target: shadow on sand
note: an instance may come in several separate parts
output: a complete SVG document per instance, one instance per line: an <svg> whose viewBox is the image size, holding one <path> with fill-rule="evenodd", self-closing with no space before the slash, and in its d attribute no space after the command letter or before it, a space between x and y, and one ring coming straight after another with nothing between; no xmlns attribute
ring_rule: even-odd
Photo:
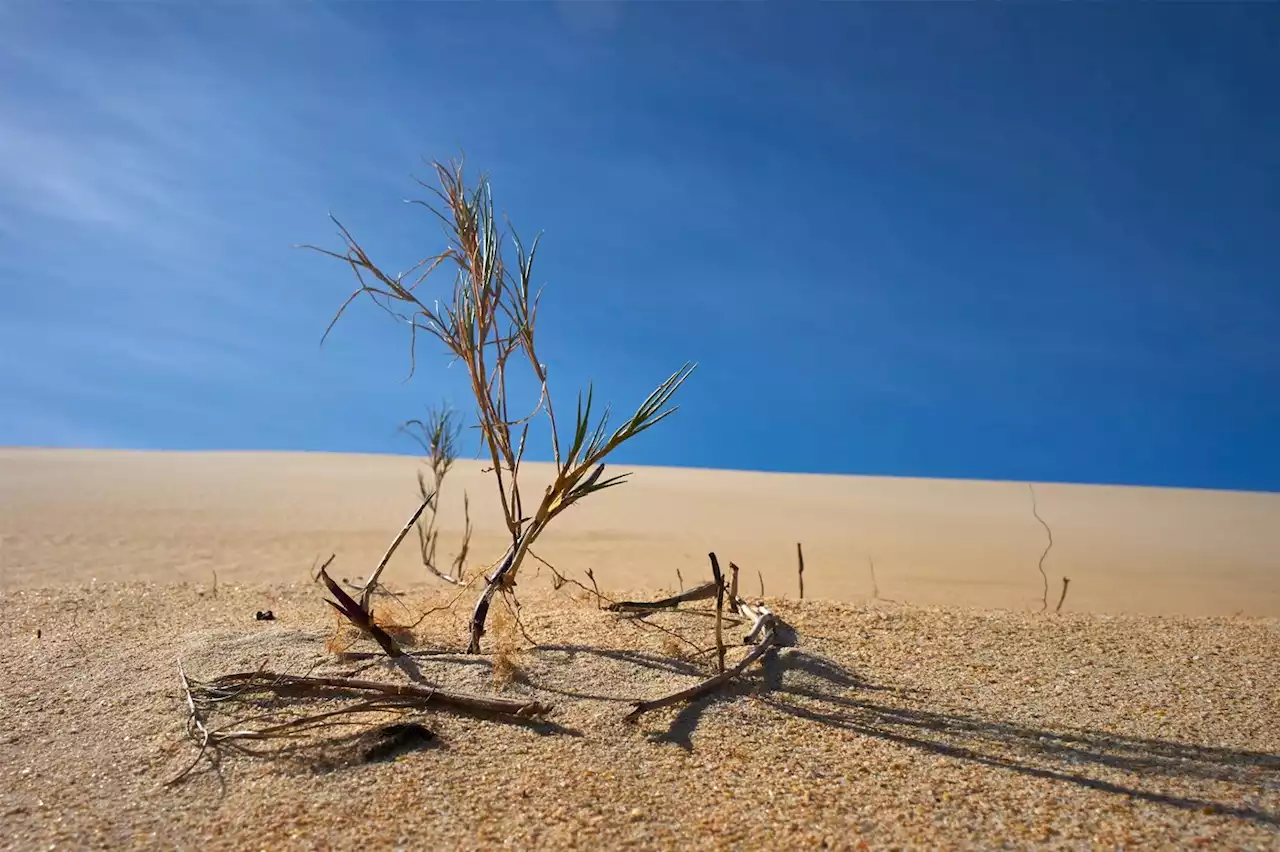
<svg viewBox="0 0 1280 852"><path fill-rule="evenodd" d="M677 713L667 730L652 736L653 741L671 743L692 751L692 735L705 712L713 705L751 694L776 711L818 724L973 763L1191 811L1219 814L1270 826L1280 826L1280 815L1241 805L1177 796L1091 777L1089 768L1105 768L1140 774L1146 780L1177 778L1225 782L1280 791L1280 755L1201 746L1087 730L1055 731L949 713L879 703L871 697L852 697L850 693L870 694L895 690L866 683L831 661L790 648L784 653L771 653L763 660L763 678L737 684L732 688L688 704Z"/></svg>

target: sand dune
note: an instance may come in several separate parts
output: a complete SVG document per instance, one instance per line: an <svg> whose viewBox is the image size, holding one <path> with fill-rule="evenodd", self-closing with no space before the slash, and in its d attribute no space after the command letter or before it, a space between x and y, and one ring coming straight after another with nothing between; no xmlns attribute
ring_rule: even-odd
<svg viewBox="0 0 1280 852"><path fill-rule="evenodd" d="M807 592L809 596L854 602L872 598L871 558L880 596L903 602L1038 610L1044 590L1036 565L1046 543L1045 530L1034 520L1025 483L791 475L641 467L630 484L597 496L567 514L546 538L540 554L572 572L591 567L606 586L673 587L678 568L686 578L704 573L709 549L742 566L750 589L762 573L767 593L796 594L795 541L804 542ZM364 574L415 506L416 459L390 456L284 453L158 453L0 449L0 584L10 589L116 580L209 582L214 571L223 582L298 582L317 556L336 552L339 572ZM1053 603L1064 574L1072 580L1064 611L1166 614L1280 616L1280 495L1186 490L1045 484L1035 486L1040 512L1054 532L1054 545L1045 562ZM460 462L447 483L442 510L444 548L451 547L461 526L462 491L469 491L477 530L471 566L484 567L504 549L493 486L476 462ZM426 580L408 548L394 560L390 577L406 587ZM528 492L537 495L550 467L530 464Z"/></svg>
<svg viewBox="0 0 1280 852"><path fill-rule="evenodd" d="M680 690L709 674L712 621L705 602L638 621L599 610L589 593L522 575L520 624L497 607L482 656L461 655L466 611L446 607L454 591L426 580L409 547L398 556L386 581L411 592L384 612L428 615L405 642L426 650L416 667L338 659L325 646L339 625L307 573L316 556L337 552L337 576L367 572L416 504L413 458L319 454L0 451L0 817L0 849L170 848L691 849L1280 848L1280 581L1275 559L1280 495L1037 485L1040 513L1052 525L1051 596L1064 573L1073 580L1062 615L1042 614L1038 559L1046 542L1023 484L648 469L569 513L540 551L573 576L591 566L607 594L642 594L704 579L708 549L744 566L748 591L762 573L771 604L799 636L716 696L622 721L632 702ZM555 706L545 726L417 710L410 718L434 733L429 743L384 761L369 756L379 718L289 741L254 741L271 759L224 752L215 769L183 732L188 712L177 663L198 681L241 670L346 676L529 699ZM449 483L443 513L446 535L461 528L461 490L471 491L477 528L472 571L503 550L489 483L477 464L461 464ZM220 701L205 708L207 723L233 729L333 707L279 703L245 707ZM807 601L795 601L795 540L805 543ZM873 600L867 556L874 555L880 599Z"/></svg>

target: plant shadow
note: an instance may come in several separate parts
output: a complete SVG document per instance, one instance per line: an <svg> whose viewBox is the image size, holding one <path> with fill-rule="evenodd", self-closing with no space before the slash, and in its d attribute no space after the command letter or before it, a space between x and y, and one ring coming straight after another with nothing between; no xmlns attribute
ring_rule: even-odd
<svg viewBox="0 0 1280 852"><path fill-rule="evenodd" d="M1228 783L1280 792L1280 756L1260 752L1187 744L1093 730L1055 730L873 700L867 693L887 691L906 699L903 704L920 703L921 694L868 684L838 663L793 648L767 654L762 660L762 674L685 705L676 714L665 731L649 735L649 740L693 750L692 734L711 707L750 695L774 710L799 719L927 752L1033 777L1065 783L1189 811L1223 815L1269 826L1280 826L1280 814L1249 806L1164 793L1157 789L1160 779L1184 779ZM1111 769L1141 776L1144 788L1094 776Z"/></svg>

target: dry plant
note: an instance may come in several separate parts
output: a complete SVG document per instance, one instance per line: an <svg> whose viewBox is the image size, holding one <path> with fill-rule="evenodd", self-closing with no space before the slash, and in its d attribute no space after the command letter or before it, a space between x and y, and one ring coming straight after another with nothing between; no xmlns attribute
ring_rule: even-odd
<svg viewBox="0 0 1280 852"><path fill-rule="evenodd" d="M509 242L515 249L514 265L509 261L488 180L481 175L474 188L467 187L461 162L432 164L440 187L419 183L434 194L435 202L416 200L442 223L447 247L399 273L388 273L372 260L350 231L334 218L345 247L339 252L308 246L349 266L359 284L330 322L326 337L350 304L363 295L410 329L410 374L416 365L416 342L419 331L435 338L468 372L482 444L488 454L511 544L488 579L472 613L468 652L478 653L494 593L512 588L532 544L556 517L586 496L624 482L627 474L604 477L604 461L615 449L670 416L677 409L669 402L695 367L688 362L658 386L627 420L611 430L609 406L596 416L593 388L579 394L572 428L562 435L549 385L547 365L538 356L536 326L541 292L533 290L533 266L539 240L526 247L513 232ZM541 412L548 420L556 474L529 513L520 486L520 470L531 420ZM517 363L523 363L539 393L534 411L516 417L509 409L508 377ZM440 267L453 267L453 291L442 300L419 296L418 289Z"/></svg>
<svg viewBox="0 0 1280 852"><path fill-rule="evenodd" d="M500 692L508 685L521 679L523 674L517 661L517 655L519 651L519 630L515 611L509 607L500 607L493 616L494 650L492 661L491 679L495 688Z"/></svg>
<svg viewBox="0 0 1280 852"><path fill-rule="evenodd" d="M696 699L728 684L773 648L794 642L794 631L761 602L753 603L740 598L734 601L739 611L753 619L752 628L744 638L742 643L755 646L730 669L725 666L725 649L721 632L726 585L715 554L710 553L713 576L713 592L717 598L716 617L716 648L718 659L718 673L692 686L656 699L635 701L631 712L625 718L630 722L649 711Z"/></svg>
<svg viewBox="0 0 1280 852"><path fill-rule="evenodd" d="M1059 614L1065 601L1070 581L1070 578L1064 576L1062 579L1062 588L1059 600L1055 608L1055 614Z"/></svg>
<svg viewBox="0 0 1280 852"><path fill-rule="evenodd" d="M1047 544L1038 561L1038 570L1042 577L1043 584L1042 605L1042 612L1047 609L1048 597L1048 579L1044 567L1045 560L1054 544L1052 530L1045 520L1040 516L1034 488L1031 483L1027 483L1031 499L1031 506L1033 515L1046 531L1047 537ZM1064 583L1063 595L1065 599L1066 586Z"/></svg>
<svg viewBox="0 0 1280 852"><path fill-rule="evenodd" d="M199 682L189 677L179 662L179 675L188 712L187 735L199 747L195 758L166 784L173 785L188 776L204 758L217 770L221 751L226 747L248 755L266 755L284 752L334 728L357 726L366 731L372 717L440 709L464 715L526 724L540 720L552 709L537 701L475 696L450 692L433 685L393 684L352 678L283 674L262 669L223 675L209 682ZM297 705L311 706L320 702L326 709L308 712L297 709ZM227 719L220 725L213 721L218 713Z"/></svg>
<svg viewBox="0 0 1280 852"><path fill-rule="evenodd" d="M425 450L433 484L428 488L425 475L419 470L417 481L420 497L429 510L425 518L418 518L415 523L422 563L429 573L442 580L458 586L465 585L464 570L473 531L469 511L469 496L464 490L464 529L459 549L453 561L452 574L447 574L439 569L436 559L439 531L435 526L443 482L456 459L456 443L462 426L454 411L443 407L430 410L426 419L412 419L401 427Z"/></svg>
<svg viewBox="0 0 1280 852"><path fill-rule="evenodd" d="M527 250L513 234L514 265L505 258L488 182L482 176L473 190L465 186L461 164L435 164L441 210L421 201L443 224L448 246L403 273L389 275L374 264L346 228L335 220L346 245L345 254L316 249L349 265L360 284L331 321L326 337L348 306L362 294L410 328L411 373L418 331L434 336L466 368L475 400L477 425L497 488L510 543L491 573L463 578L472 527L464 492L464 539L449 573L437 565L439 494L456 457L459 421L444 408L404 425L426 451L428 474L418 474L420 503L362 585L335 581L328 572L332 556L313 573L331 595L325 600L346 623L325 647L345 661L368 660L371 664L338 677L256 670L225 674L206 682L194 681L178 666L188 713L187 731L200 752L175 781L187 776L203 757L216 767L220 747L253 753L266 741L274 754L336 726L355 725L384 737L366 754L383 754L410 734L429 740L433 734L414 721L369 729L371 719L438 709L525 724L543 718L552 708L538 701L451 693L424 679L416 661L440 651L404 649L414 641L413 630L434 612L452 607L475 583L485 583L470 618L467 653L477 653L495 595L504 604L494 616L493 684L498 690L523 677L517 661L520 637L536 645L524 627L514 589L519 568L528 557L550 568L555 590L571 584L594 598L597 607L619 613L621 621L664 634L664 649L693 661L716 653L716 673L697 685L655 700L636 701L630 717L704 695L738 676L773 647L794 641L793 631L761 603L739 598L737 565L726 578L711 553L713 580L657 602L611 601L600 591L591 567L584 570L591 587L567 577L533 552L532 545L555 518L585 497L624 482L628 474L604 476L604 462L611 452L675 412L671 399L695 367L688 362L669 377L620 425L610 427L610 408L595 412L592 387L579 394L571 430L560 431L545 366L537 357L535 328L539 295L530 291L536 242ZM431 574L459 587L452 602L426 611L413 625L397 624L372 606L377 591L398 597L379 585L382 572L411 529L416 529L422 563ZM531 422L540 413L547 418L556 475L537 500L526 505L519 478ZM702 648L679 632L645 619L685 602L715 599L714 647ZM534 410L517 419L509 411L508 374L517 363L524 363L539 395ZM417 288L442 265L454 267L453 292L443 303L418 297ZM753 622L743 644L755 646L732 666L727 664L724 625L741 623L740 613ZM354 675L387 658L410 682L359 680ZM352 630L375 641L382 652L352 651Z"/></svg>

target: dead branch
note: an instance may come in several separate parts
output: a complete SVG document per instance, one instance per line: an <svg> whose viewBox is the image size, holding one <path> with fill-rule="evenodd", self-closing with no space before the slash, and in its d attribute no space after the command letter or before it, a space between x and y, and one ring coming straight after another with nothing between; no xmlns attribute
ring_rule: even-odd
<svg viewBox="0 0 1280 852"><path fill-rule="evenodd" d="M336 557L336 554L331 554L317 570L316 566L319 561L318 557L313 563L312 570L313 582L318 583L323 572L332 564Z"/></svg>
<svg viewBox="0 0 1280 852"><path fill-rule="evenodd" d="M760 588L760 596L762 599L765 595L765 588L762 573L758 568L758 576Z"/></svg>
<svg viewBox="0 0 1280 852"><path fill-rule="evenodd" d="M484 591L474 607L471 620L470 637L466 653L475 654L480 652L480 640L484 633L486 620L493 596L502 586L518 552L514 543L507 551L494 573L486 577L486 585Z"/></svg>
<svg viewBox="0 0 1280 852"><path fill-rule="evenodd" d="M334 698L353 695L374 695L383 698L403 699L408 706L432 705L471 715L508 717L530 719L542 717L550 713L553 708L535 700L506 699L449 692L436 687L407 684L394 684L341 677L299 676L263 671L224 674L203 687L211 697L224 697L230 691L241 697L251 692L282 696L299 696L318 698Z"/></svg>
<svg viewBox="0 0 1280 852"><path fill-rule="evenodd" d="M603 608L602 602L604 599L600 592L594 576L593 570L590 568L586 568L585 573L592 584L593 590L597 600L597 608Z"/></svg>
<svg viewBox="0 0 1280 852"><path fill-rule="evenodd" d="M1061 613L1060 612L1066 597L1070 580L1070 579L1064 576L1062 579L1062 589L1060 598L1055 609L1055 614Z"/></svg>
<svg viewBox="0 0 1280 852"><path fill-rule="evenodd" d="M369 611L371 599L382 572L401 543L415 525L422 514L434 498L436 492L432 491L431 494L425 496L419 506L388 548L378 565L369 577L361 591L360 600L360 608L365 611Z"/></svg>
<svg viewBox="0 0 1280 852"><path fill-rule="evenodd" d="M608 611L619 612L651 612L659 610L676 608L680 603L711 599L717 595L717 584L714 580L670 597L655 601L624 601L612 603L603 608Z"/></svg>
<svg viewBox="0 0 1280 852"><path fill-rule="evenodd" d="M1039 514L1033 485L1028 482L1028 487L1031 497L1033 517L1044 527L1048 537L1048 542L1038 562L1038 569L1043 581L1042 612L1047 609L1048 582L1046 573L1044 569L1044 561L1053 545L1053 535L1050 527Z"/></svg>
<svg viewBox="0 0 1280 852"><path fill-rule="evenodd" d="M736 665L693 686L657 699L634 702L634 709L624 718L628 721L633 721L645 712L698 698L726 684L739 675L778 643L778 621L771 611L762 605L754 607L745 604L743 609L755 615L756 623L744 641L749 643L756 637L760 637L757 645Z"/></svg>
<svg viewBox="0 0 1280 852"><path fill-rule="evenodd" d="M526 724L539 720L551 712L552 707L536 701L504 699L449 692L432 686L384 683L345 677L323 677L281 674L263 670L227 674L205 684L191 681L179 662L179 673L189 711L187 734L200 748L194 760L164 785L169 786L187 777L203 757L217 769L219 748L224 745L246 754L261 755L270 754L248 744L279 740L294 741L324 729L361 724L357 717L373 713L402 713L437 708L476 717ZM351 698L353 702L334 708L287 718L286 707L300 699L328 702ZM242 704L256 709L217 728L209 722L206 712ZM281 703L274 706L265 702L278 698Z"/></svg>
<svg viewBox="0 0 1280 852"><path fill-rule="evenodd" d="M878 584L876 578L874 562L872 557L868 554L868 560L872 586L872 599L875 600L879 598L879 593Z"/></svg>
<svg viewBox="0 0 1280 852"><path fill-rule="evenodd" d="M722 674L725 670L725 656L726 652L722 631L725 590L725 582L716 556L713 552L709 554L716 591L716 608L715 631L716 646L718 657L718 669Z"/></svg>
<svg viewBox="0 0 1280 852"><path fill-rule="evenodd" d="M731 575L730 588L728 601L729 601L730 612L736 614L739 612L738 599L738 590L739 568L732 560L729 564Z"/></svg>
<svg viewBox="0 0 1280 852"><path fill-rule="evenodd" d="M804 558L801 543L797 542L796 546L798 562L798 573L799 595L800 600L804 600L804 582L803 578L804 570Z"/></svg>

